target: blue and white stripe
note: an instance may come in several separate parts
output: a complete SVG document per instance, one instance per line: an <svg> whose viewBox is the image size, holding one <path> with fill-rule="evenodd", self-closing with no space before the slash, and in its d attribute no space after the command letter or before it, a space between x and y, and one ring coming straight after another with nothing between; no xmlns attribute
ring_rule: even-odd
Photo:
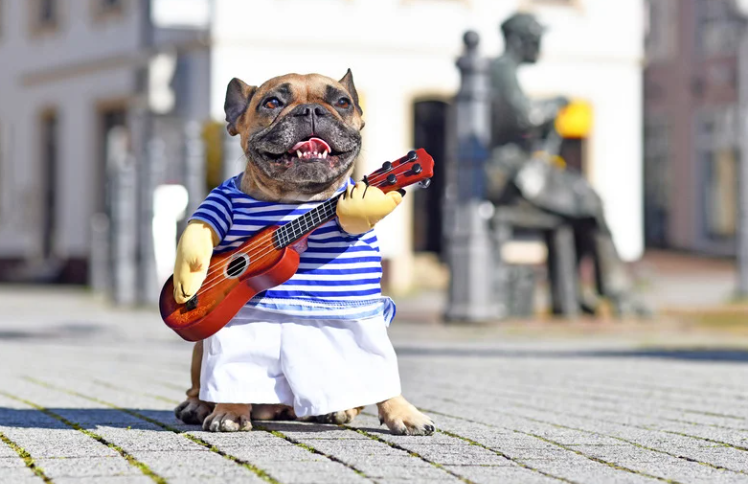
<svg viewBox="0 0 748 484"><path fill-rule="evenodd" d="M373 231L354 236L343 231L335 218L315 230L307 239L308 249L301 254L298 272L285 283L256 296L246 305L306 319L359 319L383 314L388 324L394 315L394 305L390 299L381 295L382 264L377 237ZM223 252L238 247L248 238L268 226L284 224L317 207L321 202L290 204L259 201L240 191L241 175L237 175L213 190L190 219L204 221L215 230L221 241L214 251ZM344 192L345 185L337 191Z"/></svg>

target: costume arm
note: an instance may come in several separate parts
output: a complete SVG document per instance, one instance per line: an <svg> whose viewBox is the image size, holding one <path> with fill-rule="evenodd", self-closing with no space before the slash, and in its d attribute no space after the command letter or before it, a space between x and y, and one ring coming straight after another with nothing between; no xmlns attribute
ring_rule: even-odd
<svg viewBox="0 0 748 484"><path fill-rule="evenodd" d="M402 194L398 191L393 191L386 194L376 187L369 186L359 181L356 185L348 187L343 195L338 201L336 210L339 222L344 231L351 235L355 235L367 232L372 229L374 225L395 209L402 202Z"/></svg>
<svg viewBox="0 0 748 484"><path fill-rule="evenodd" d="M181 304L186 302L196 294L206 277L214 249L226 235L232 224L232 203L230 198L223 193L222 188L218 187L212 191L196 210L178 243L174 271L174 295L176 302Z"/></svg>
<svg viewBox="0 0 748 484"><path fill-rule="evenodd" d="M177 303L182 304L192 298L199 289L206 277L214 247L221 241L218 235L206 222L198 220L191 220L181 237L178 244L174 272L174 297Z"/></svg>

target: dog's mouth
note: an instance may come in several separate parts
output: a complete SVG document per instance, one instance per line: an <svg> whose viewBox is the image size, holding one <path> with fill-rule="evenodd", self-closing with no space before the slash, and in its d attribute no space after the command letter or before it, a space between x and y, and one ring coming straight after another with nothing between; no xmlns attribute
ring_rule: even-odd
<svg viewBox="0 0 748 484"><path fill-rule="evenodd" d="M310 137L306 139L298 142L287 151L281 154L266 152L265 154L270 160L280 163L290 163L301 162L305 163L314 162L322 162L326 161L333 164L340 160L347 153L334 151L326 141L318 137Z"/></svg>

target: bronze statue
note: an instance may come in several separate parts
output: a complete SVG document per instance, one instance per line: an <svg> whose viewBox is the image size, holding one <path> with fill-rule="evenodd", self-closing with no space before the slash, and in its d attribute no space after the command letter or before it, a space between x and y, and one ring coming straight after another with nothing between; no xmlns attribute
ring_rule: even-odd
<svg viewBox="0 0 748 484"><path fill-rule="evenodd" d="M553 125L559 112L569 101L562 97L539 101L529 100L518 83L517 72L520 65L536 63L539 53L544 28L531 14L517 13L500 24L505 43L505 52L491 63L492 113L491 158L487 164L488 198L497 205L527 204L561 217L573 227L578 262L588 254L594 258L597 294L608 298L619 315L635 312L645 312L629 298L630 284L624 265L617 252L604 216L603 205L600 197L580 173L560 169L549 160L557 153L562 139ZM580 295L580 303L583 310L592 313L596 312L598 300L586 300Z"/></svg>

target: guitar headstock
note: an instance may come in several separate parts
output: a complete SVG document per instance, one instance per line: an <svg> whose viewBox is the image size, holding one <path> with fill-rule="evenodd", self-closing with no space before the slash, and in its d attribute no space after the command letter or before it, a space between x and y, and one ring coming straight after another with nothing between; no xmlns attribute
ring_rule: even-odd
<svg viewBox="0 0 748 484"><path fill-rule="evenodd" d="M419 182L423 188L428 187L430 180L433 175L434 162L432 157L422 148L408 152L409 153L395 161L383 163L382 167L367 176L364 180L368 185L378 187L385 193L401 189Z"/></svg>

